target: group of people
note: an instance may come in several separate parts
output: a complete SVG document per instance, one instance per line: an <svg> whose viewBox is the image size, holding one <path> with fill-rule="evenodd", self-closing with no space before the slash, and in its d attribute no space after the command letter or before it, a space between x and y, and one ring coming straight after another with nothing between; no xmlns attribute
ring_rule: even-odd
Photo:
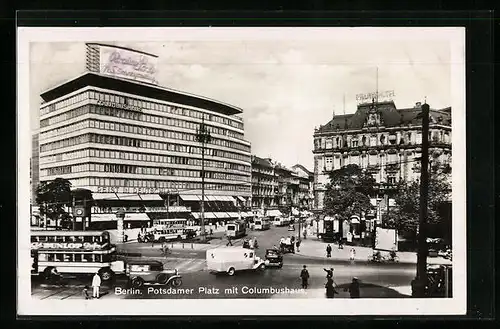
<svg viewBox="0 0 500 329"><path fill-rule="evenodd" d="M327 258L331 258L332 248L330 244L328 244L326 248L326 256ZM350 252L350 260L353 261L355 260L356 252L357 251L353 248L351 248L349 254ZM342 246L340 241L339 243L339 249L343 249L343 244Z"/></svg>
<svg viewBox="0 0 500 329"><path fill-rule="evenodd" d="M243 248L252 249L258 249L258 243L256 238L254 237L249 239L247 238L243 240Z"/></svg>
<svg viewBox="0 0 500 329"><path fill-rule="evenodd" d="M327 280L325 284L326 292L326 298L334 298L335 294L339 294L336 288L339 288L333 279L333 274L334 268L324 269L326 273L326 277ZM349 291L351 298L360 298L360 286L358 278L354 277L349 285L344 291ZM310 276L306 265L303 265L303 268L300 274L300 277L302 281L302 288L307 289L309 284L308 281Z"/></svg>
<svg viewBox="0 0 500 329"><path fill-rule="evenodd" d="M288 252L295 253L295 251L299 252L300 244L301 244L300 239L296 240L294 236L290 236L286 237L281 237L280 241L280 245L279 247L281 252L283 253Z"/></svg>

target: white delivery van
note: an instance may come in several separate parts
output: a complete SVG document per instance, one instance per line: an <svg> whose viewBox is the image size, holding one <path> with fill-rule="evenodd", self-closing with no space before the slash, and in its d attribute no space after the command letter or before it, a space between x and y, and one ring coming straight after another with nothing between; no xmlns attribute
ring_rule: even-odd
<svg viewBox="0 0 500 329"><path fill-rule="evenodd" d="M207 267L209 271L219 273L226 272L231 276L235 274L236 271L247 270L265 270L265 263L261 258L256 256L253 250L240 247L223 247L214 249L207 250L206 255Z"/></svg>

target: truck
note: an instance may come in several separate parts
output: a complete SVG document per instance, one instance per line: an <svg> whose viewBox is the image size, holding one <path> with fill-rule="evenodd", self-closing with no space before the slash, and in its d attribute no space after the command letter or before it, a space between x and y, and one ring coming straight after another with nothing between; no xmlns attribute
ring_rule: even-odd
<svg viewBox="0 0 500 329"><path fill-rule="evenodd" d="M206 262L208 271L212 273L226 273L232 277L237 271L248 270L256 270L263 271L266 267L264 260L257 256L256 256L254 251L250 249L239 247L221 247L223 248L210 249L206 251Z"/></svg>

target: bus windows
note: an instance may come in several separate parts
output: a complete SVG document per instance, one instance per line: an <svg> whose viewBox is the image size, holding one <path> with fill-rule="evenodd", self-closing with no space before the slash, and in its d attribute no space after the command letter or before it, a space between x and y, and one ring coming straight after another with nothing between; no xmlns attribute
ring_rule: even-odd
<svg viewBox="0 0 500 329"><path fill-rule="evenodd" d="M71 262L73 258L72 255L73 254L63 254L64 258L63 257L64 261L65 262Z"/></svg>
<svg viewBox="0 0 500 329"><path fill-rule="evenodd" d="M55 242L60 243L66 242L64 240L66 239L64 239L65 237L64 236L56 236L55 238Z"/></svg>
<svg viewBox="0 0 500 329"><path fill-rule="evenodd" d="M47 236L46 238L46 242L56 242L56 237L54 236Z"/></svg>
<svg viewBox="0 0 500 329"><path fill-rule="evenodd" d="M74 256L74 261L77 262L82 262L82 254L78 253L75 253Z"/></svg>
<svg viewBox="0 0 500 329"><path fill-rule="evenodd" d="M101 255L97 254L95 255L94 256L94 262L96 262L100 263L101 261Z"/></svg>
<svg viewBox="0 0 500 329"><path fill-rule="evenodd" d="M55 261L58 262L63 262L64 260L64 254L58 253L56 254L55 255Z"/></svg>
<svg viewBox="0 0 500 329"><path fill-rule="evenodd" d="M83 254L83 256L82 261L85 262L93 262L93 258L92 256L94 255L90 254Z"/></svg>
<svg viewBox="0 0 500 329"><path fill-rule="evenodd" d="M83 241L83 237L81 236L73 236L75 244L76 243L82 243Z"/></svg>
<svg viewBox="0 0 500 329"><path fill-rule="evenodd" d="M93 237L91 236L84 236L83 238L83 242L86 243L92 243L93 241Z"/></svg>

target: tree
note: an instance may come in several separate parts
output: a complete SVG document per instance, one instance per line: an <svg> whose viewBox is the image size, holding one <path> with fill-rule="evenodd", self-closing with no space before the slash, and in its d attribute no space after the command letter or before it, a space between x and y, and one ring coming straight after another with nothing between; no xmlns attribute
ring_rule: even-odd
<svg viewBox="0 0 500 329"><path fill-rule="evenodd" d="M343 220L348 219L355 214L359 215L370 210L372 206L370 202L370 196L374 194L376 182L372 175L367 172L356 165L348 165L330 173L330 182L326 187L324 206L325 214L331 216L338 216Z"/></svg>
<svg viewBox="0 0 500 329"><path fill-rule="evenodd" d="M385 216L384 225L406 232L416 233L418 228L420 212L420 181L416 180L412 182L404 182L399 185L398 193L395 197L395 201L396 205L395 209ZM451 186L449 180L451 171L450 166L432 165L429 177L428 202L428 213L427 224L441 224L443 220L442 206L449 201L451 192Z"/></svg>
<svg viewBox="0 0 500 329"><path fill-rule="evenodd" d="M70 206L72 201L71 184L68 180L61 178L56 178L55 180L48 182L42 182L38 185L36 201L40 206L40 216L46 216L56 222L56 229L58 226L58 220L63 222L68 220L69 216L65 210L65 206Z"/></svg>

